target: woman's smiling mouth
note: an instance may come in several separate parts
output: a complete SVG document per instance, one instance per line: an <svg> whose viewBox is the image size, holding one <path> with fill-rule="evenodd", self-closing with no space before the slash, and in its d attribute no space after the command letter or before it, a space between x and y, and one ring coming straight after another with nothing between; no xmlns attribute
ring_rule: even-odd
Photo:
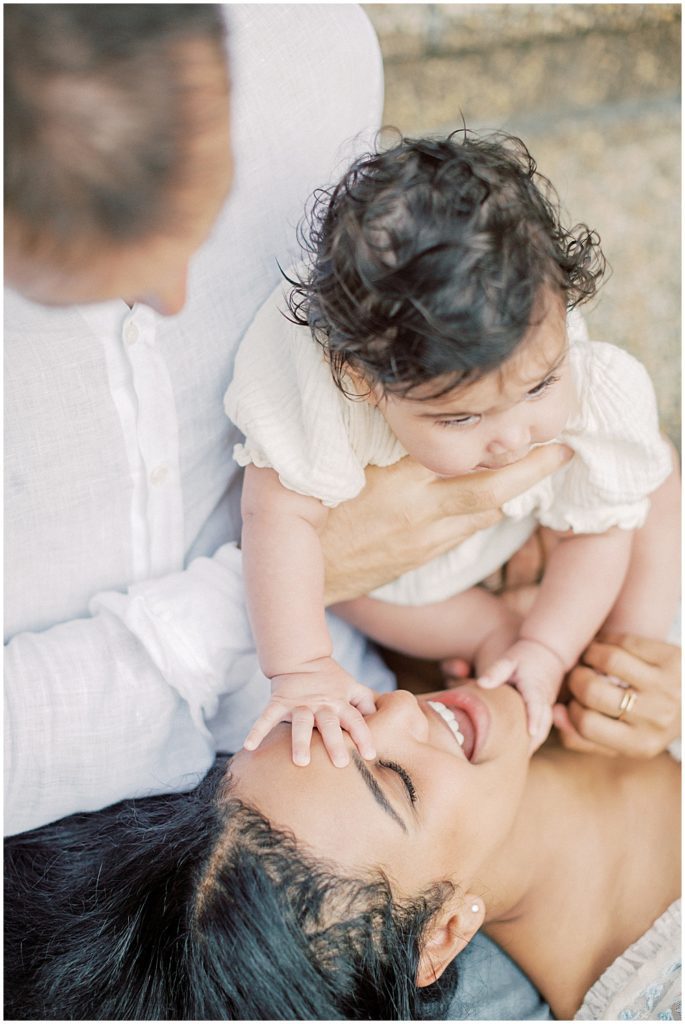
<svg viewBox="0 0 685 1024"><path fill-rule="evenodd" d="M428 700L426 702L445 722L455 737L460 747L464 747L465 738L460 729L453 711L444 704L436 701Z"/></svg>
<svg viewBox="0 0 685 1024"><path fill-rule="evenodd" d="M425 701L434 713L439 716L452 733L467 760L474 763L486 742L490 728L490 712L484 701L464 685L455 688L430 695L430 699Z"/></svg>

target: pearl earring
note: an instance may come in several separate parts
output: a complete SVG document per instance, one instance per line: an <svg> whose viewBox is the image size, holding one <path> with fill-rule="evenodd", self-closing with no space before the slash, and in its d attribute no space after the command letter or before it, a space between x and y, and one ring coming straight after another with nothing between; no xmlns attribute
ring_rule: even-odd
<svg viewBox="0 0 685 1024"><path fill-rule="evenodd" d="M480 908L478 904L476 903L475 903L471 905L471 911L474 913L478 913Z"/></svg>

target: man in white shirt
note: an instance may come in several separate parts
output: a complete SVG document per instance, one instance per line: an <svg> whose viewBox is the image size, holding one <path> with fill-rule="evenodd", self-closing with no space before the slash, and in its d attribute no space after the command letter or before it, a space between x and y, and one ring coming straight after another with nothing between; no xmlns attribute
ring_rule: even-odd
<svg viewBox="0 0 685 1024"><path fill-rule="evenodd" d="M11 5L5 9L6 84L6 352L5 829L10 835L79 810L96 809L124 797L192 787L212 763L217 749L236 749L268 695L268 682L258 670L243 602L239 550L239 475L230 455L238 433L221 411L237 345L251 318L298 250L294 231L307 196L363 147L380 122L383 75L377 43L363 12L353 6L161 5L118 5ZM335 599L366 591L498 518L497 505L558 465L558 453L546 449L495 481L441 482L439 492L419 467L403 466L406 506L399 510L383 481L376 478L362 502L331 518L329 594ZM338 624L336 638L350 669L378 688L393 685L390 676L357 635ZM222 18L228 22L230 104Z"/></svg>

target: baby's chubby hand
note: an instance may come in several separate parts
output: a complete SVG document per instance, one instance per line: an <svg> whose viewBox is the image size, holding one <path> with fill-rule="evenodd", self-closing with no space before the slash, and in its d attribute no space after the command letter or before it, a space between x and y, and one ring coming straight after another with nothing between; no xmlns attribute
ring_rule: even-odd
<svg viewBox="0 0 685 1024"><path fill-rule="evenodd" d="M271 679L272 691L271 700L253 726L244 742L244 749L255 750L267 734L280 722L292 722L292 747L293 763L306 766L310 760L311 737L314 726L318 729L331 760L336 767L345 767L349 762L349 753L341 730L347 731L362 757L368 760L374 759L376 755L374 743L364 716L373 713L376 708L374 691L359 683L331 658L323 658L311 663L304 670L275 676Z"/></svg>
<svg viewBox="0 0 685 1024"><path fill-rule="evenodd" d="M552 724L552 707L556 700L566 668L561 657L543 643L529 639L520 639L513 644L493 663L480 673L477 682L482 688L494 688L505 683L513 684L520 692L526 705L532 753L545 741Z"/></svg>

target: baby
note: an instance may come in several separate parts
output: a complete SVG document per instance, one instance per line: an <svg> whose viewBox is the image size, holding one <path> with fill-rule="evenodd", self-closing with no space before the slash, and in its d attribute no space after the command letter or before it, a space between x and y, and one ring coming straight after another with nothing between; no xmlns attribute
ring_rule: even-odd
<svg viewBox="0 0 685 1024"><path fill-rule="evenodd" d="M597 236L582 225L568 231L561 226L555 194L521 141L502 135L481 139L466 131L442 140L406 141L357 161L332 191L316 193L307 265L297 267L289 296L281 286L259 311L241 346L225 409L247 438L233 453L245 472L242 545L249 610L262 669L272 682L272 699L244 742L253 750L278 721L291 721L293 761L306 765L314 725L335 765L349 763L343 728L364 758L376 756L364 716L375 709L373 692L349 676L334 660L324 614L324 566L319 537L329 509L356 496L364 486L366 465L390 466L408 454L440 478L497 469L523 458L533 446L561 440L576 452L568 465L504 506L505 518L432 562L357 600L336 606L335 611L386 646L427 658L462 657L474 666L481 685L514 684L526 702L532 750L546 738L562 679L615 606L629 567L632 534L647 518L649 498L672 471L669 449L659 434L655 397L647 373L633 357L612 345L590 342L575 307L593 295L605 267ZM540 523L559 533L535 602L521 621L479 583L508 560ZM659 602L659 582L645 565L643 584Z"/></svg>

